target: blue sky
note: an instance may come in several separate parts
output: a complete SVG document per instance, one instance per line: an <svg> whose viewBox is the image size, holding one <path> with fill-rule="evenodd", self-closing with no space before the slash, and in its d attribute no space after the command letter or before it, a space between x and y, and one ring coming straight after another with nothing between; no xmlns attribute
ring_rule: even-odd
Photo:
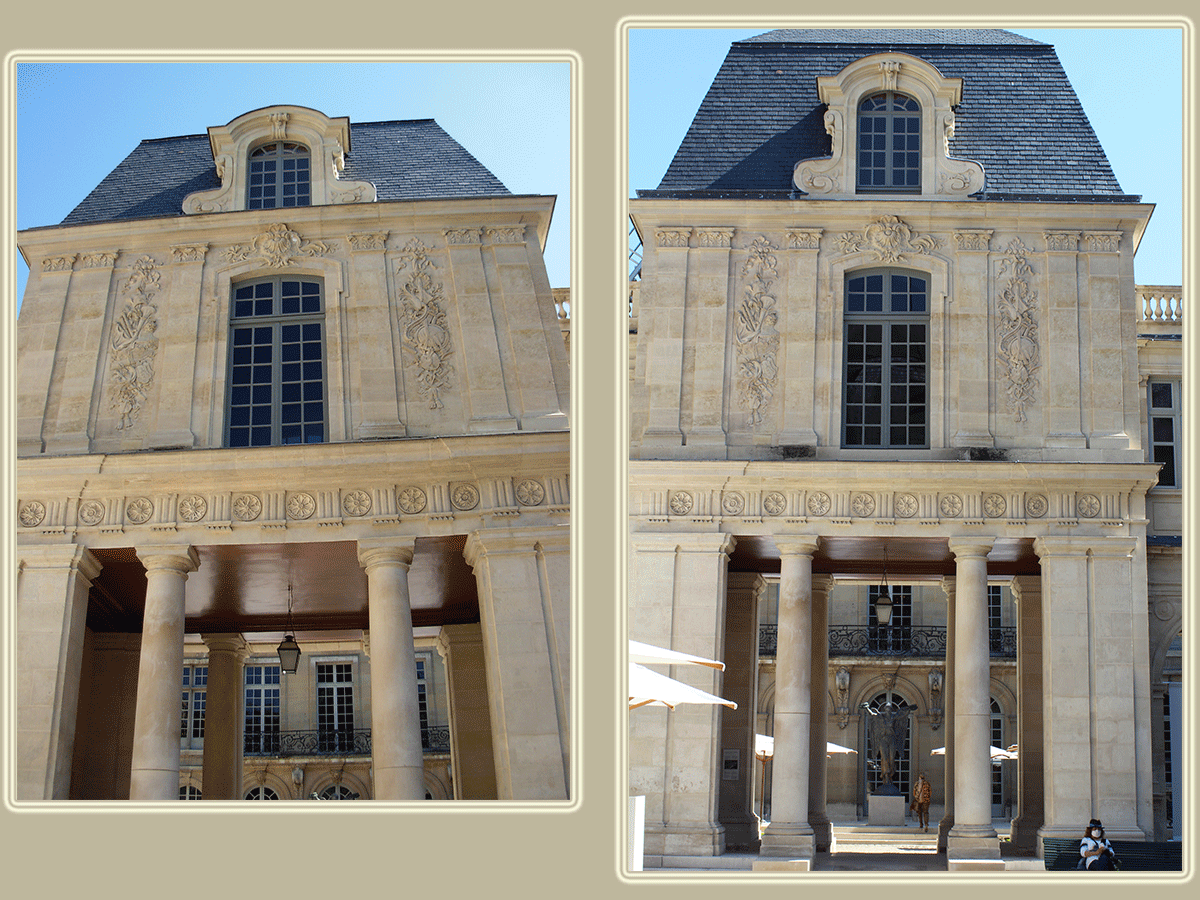
<svg viewBox="0 0 1200 900"><path fill-rule="evenodd" d="M570 68L567 62L498 62L192 63L27 63L17 67L17 229L57 224L144 139L203 133L212 125L223 125L244 112L279 103L305 106L355 122L433 118L516 194L557 195L545 253L552 287L570 287L569 255L570 211ZM18 298L22 295L28 270L18 255Z"/></svg>
<svg viewBox="0 0 1200 900"><path fill-rule="evenodd" d="M1017 33L1053 45L1124 191L1157 205L1134 260L1137 284L1181 285L1182 273L1182 30L1161 29L1011 29ZM634 29L630 30L629 117L630 142L629 191L657 187L732 42L770 30L767 26L752 29Z"/></svg>

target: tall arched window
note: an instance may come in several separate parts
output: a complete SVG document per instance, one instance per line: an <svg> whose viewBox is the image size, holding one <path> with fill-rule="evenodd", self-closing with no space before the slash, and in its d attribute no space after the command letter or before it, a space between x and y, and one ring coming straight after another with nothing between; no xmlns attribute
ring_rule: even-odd
<svg viewBox="0 0 1200 900"><path fill-rule="evenodd" d="M892 91L886 91L865 97L859 104L857 126L858 142L857 165L857 189L859 193L884 192L920 193L921 151L920 142L921 122L920 105L911 97Z"/></svg>
<svg viewBox="0 0 1200 900"><path fill-rule="evenodd" d="M264 801L273 800L279 800L278 793L271 788L264 786L260 786L251 789L245 796L245 800L260 800Z"/></svg>
<svg viewBox="0 0 1200 900"><path fill-rule="evenodd" d="M928 446L927 408L928 404L927 367L929 309L929 280L923 274L893 269L874 269L847 274L844 307L844 390L843 447L923 448Z"/></svg>
<svg viewBox="0 0 1200 900"><path fill-rule="evenodd" d="M993 761L992 767L991 796L993 815L998 817L1004 814L1004 761ZM1002 710L998 702L993 697L990 704L991 722L991 745L1000 749L1007 749L1004 740L1004 719Z"/></svg>
<svg viewBox="0 0 1200 900"><path fill-rule="evenodd" d="M285 141L279 141L260 146L249 153L247 204L247 209L270 209L284 207L306 206L310 204L310 161L308 149L302 144Z"/></svg>

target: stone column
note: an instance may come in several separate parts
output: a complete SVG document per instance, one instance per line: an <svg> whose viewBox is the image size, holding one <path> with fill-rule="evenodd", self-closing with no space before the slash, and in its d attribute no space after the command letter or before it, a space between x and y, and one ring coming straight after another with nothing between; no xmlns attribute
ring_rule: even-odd
<svg viewBox="0 0 1200 900"><path fill-rule="evenodd" d="M781 556L776 684L772 802L772 821L764 833L761 856L784 856L799 860L811 860L814 854L814 833L808 822L812 665L812 559L820 540L813 536L775 535L775 541Z"/></svg>
<svg viewBox="0 0 1200 900"><path fill-rule="evenodd" d="M102 568L90 551L76 545L41 545L17 547L18 572L15 614L22 640L16 643L16 673L18 678L16 799L23 801L69 798L79 699L88 599L91 582Z"/></svg>
<svg viewBox="0 0 1200 900"><path fill-rule="evenodd" d="M199 557L194 548L187 546L156 546L136 549L138 556L146 569L147 582L138 678L135 724L131 768L130 799L137 801L178 800L180 755L179 737L186 579L199 565Z"/></svg>
<svg viewBox="0 0 1200 900"><path fill-rule="evenodd" d="M1037 831L1043 823L1043 755L1042 748L1043 726L1042 685L1042 614L1041 579L1034 576L1019 576L1013 579L1012 588L1017 608L1017 660L1018 730L1017 790L1018 816L1012 820L1012 842L1017 849L1026 852L1037 851Z"/></svg>
<svg viewBox="0 0 1200 900"><path fill-rule="evenodd" d="M942 587L947 599L947 640L943 694L943 732L945 743L945 750L943 774L944 814L939 823L938 850L946 853L949 834L954 824L954 701L956 676L955 672L956 578L946 576L942 581Z"/></svg>
<svg viewBox="0 0 1200 900"><path fill-rule="evenodd" d="M367 573L371 651L371 696L372 760L375 800L424 800L425 791L412 620L408 580L409 568L412 562L414 539L397 538L383 542L358 542L359 563Z"/></svg>
<svg viewBox="0 0 1200 900"><path fill-rule="evenodd" d="M488 528L469 535L463 555L475 572L480 608L498 797L503 800L564 800L569 798L570 743L570 666L569 531L563 526L528 527L524 528Z"/></svg>
<svg viewBox="0 0 1200 900"><path fill-rule="evenodd" d="M480 624L445 624L439 632L438 650L444 661L447 673L453 790L455 799L497 799L495 768L486 678L486 662Z"/></svg>
<svg viewBox="0 0 1200 900"><path fill-rule="evenodd" d="M722 708L683 703L672 710L648 706L629 712L629 794L645 796L645 856L719 856L725 848L725 832L717 818L717 802L721 765L720 723ZM630 537L629 587L630 601L629 637L652 645L715 659L723 659L728 557L735 543L731 536L711 533L634 533ZM711 667L685 665L669 667L667 675L710 693L723 694L722 674Z"/></svg>
<svg viewBox="0 0 1200 900"><path fill-rule="evenodd" d="M832 579L828 576L815 576L812 581L812 636L809 810L808 821L814 832L815 848L816 852L826 852L830 849L832 832L826 809L827 795L827 745L829 684L828 669L828 597Z"/></svg>
<svg viewBox="0 0 1200 900"><path fill-rule="evenodd" d="M202 638L208 649L208 676L203 749L203 800L242 800L244 711L244 688L243 663L251 648L240 633L202 634Z"/></svg>
<svg viewBox="0 0 1200 900"><path fill-rule="evenodd" d="M948 836L947 858L999 858L998 837L991 824L990 697L990 659L987 596L987 555L995 540L989 538L950 539L949 548L956 558L955 671L957 678L954 698L955 780L955 823Z"/></svg>

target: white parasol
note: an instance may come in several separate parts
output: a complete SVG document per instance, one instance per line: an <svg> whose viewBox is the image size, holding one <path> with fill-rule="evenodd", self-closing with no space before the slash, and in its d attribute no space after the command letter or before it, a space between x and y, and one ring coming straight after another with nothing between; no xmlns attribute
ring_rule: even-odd
<svg viewBox="0 0 1200 900"><path fill-rule="evenodd" d="M756 734L755 753L759 759L765 761L773 756L773 747L774 741L772 736ZM854 749L827 742L826 747L828 756L836 754L858 753Z"/></svg>
<svg viewBox="0 0 1200 900"><path fill-rule="evenodd" d="M651 670L643 666L631 661L629 665L629 710L656 703L672 708L681 703L723 705L736 710L737 704Z"/></svg>
<svg viewBox="0 0 1200 900"><path fill-rule="evenodd" d="M711 667L723 671L725 667L723 662L667 649L661 648L638 641L629 640L629 659L631 663L644 664L691 664Z"/></svg>
<svg viewBox="0 0 1200 900"><path fill-rule="evenodd" d="M990 757L993 761L1014 760L1019 758L1015 746L1009 750L1005 750L992 746L989 747L989 753ZM940 747L931 751L931 755L945 755L945 747Z"/></svg>

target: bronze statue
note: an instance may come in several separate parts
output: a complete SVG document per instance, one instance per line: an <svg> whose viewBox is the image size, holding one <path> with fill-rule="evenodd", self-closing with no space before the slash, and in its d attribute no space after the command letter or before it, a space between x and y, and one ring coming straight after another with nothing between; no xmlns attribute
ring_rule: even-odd
<svg viewBox="0 0 1200 900"><path fill-rule="evenodd" d="M889 794L899 793L898 788L893 785L894 757L898 749L902 748L905 739L909 712L914 708L907 705L897 705L890 700L878 709L874 709L867 703L862 703L861 707L870 717L867 721L870 744L878 752L882 781L878 793Z"/></svg>

